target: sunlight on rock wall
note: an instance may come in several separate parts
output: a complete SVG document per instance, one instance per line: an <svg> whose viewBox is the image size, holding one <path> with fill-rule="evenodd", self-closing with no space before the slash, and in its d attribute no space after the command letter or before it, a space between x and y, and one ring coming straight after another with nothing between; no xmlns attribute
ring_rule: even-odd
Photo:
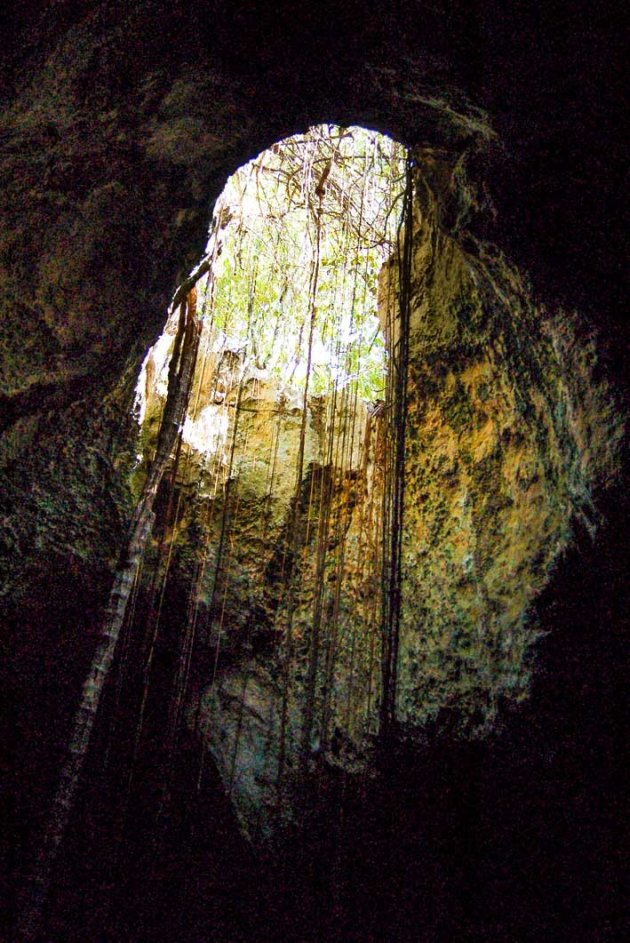
<svg viewBox="0 0 630 943"><path fill-rule="evenodd" d="M303 778L371 770L380 724L384 557L389 553L383 529L383 494L387 492L385 403L364 401L345 379L325 392L287 387L285 376L262 365L248 346L249 325L237 337L208 317L203 321L200 354L173 485L177 513L160 538L169 544L170 577L188 597L188 612L177 617L196 625L196 650L189 720L200 731L230 795L244 833L258 841L299 818ZM536 626L532 608L578 523L591 531L598 525L593 498L616 475L622 426L610 389L597 378L597 346L574 316L537 307L521 277L494 248L480 244L462 246L439 222L439 198L422 175L430 158L415 171L415 187L402 574L402 607L396 719L412 734L436 719L462 736L488 732L501 704L527 698ZM138 385L137 411L142 422L140 476L158 431L175 328L173 315L161 340L147 356ZM386 342L395 344L399 263L395 253L381 270L378 307Z"/></svg>
<svg viewBox="0 0 630 943"><path fill-rule="evenodd" d="M275 824L290 821L296 809L289 795L305 773L336 764L364 766L379 728L382 576L386 538L383 525L386 442L386 355L377 313L377 275L397 239L400 189L404 181L400 145L369 131L323 126L276 145L232 176L215 210L206 255L197 268L200 323L199 354L172 481L173 494L164 504L146 573L164 573L188 598L186 610L177 616L195 633L194 706L199 708L197 721L246 832L252 837L269 836ZM146 356L137 385L135 411L140 427L136 490L152 457L164 407L179 315L175 304L161 338Z"/></svg>
<svg viewBox="0 0 630 943"><path fill-rule="evenodd" d="M398 710L401 721L416 726L446 711L460 728L480 732L494 719L501 698L526 698L531 664L530 645L538 637L530 609L567 544L577 520L592 531L598 525L592 497L618 470L622 423L609 387L597 378L597 349L592 336L580 337L577 319L561 311L552 315L536 306L520 276L497 252L480 244L465 254L454 239L436 230L437 206L434 195L426 199L415 223L406 470L403 612Z"/></svg>

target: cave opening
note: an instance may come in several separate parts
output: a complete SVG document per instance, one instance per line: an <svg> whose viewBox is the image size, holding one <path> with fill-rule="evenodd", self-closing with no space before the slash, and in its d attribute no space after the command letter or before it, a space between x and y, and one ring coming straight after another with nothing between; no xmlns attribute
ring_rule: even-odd
<svg viewBox="0 0 630 943"><path fill-rule="evenodd" d="M111 670L55 866L39 941L336 940L586 940L623 938L623 904L619 878L628 619L627 355L622 252L622 45L614 16L597 16L592 6L418 3L273 5L211 3L72 5L40 0L5 18L2 97L0 489L3 740L3 851L1 937L18 940L22 896L64 758L84 741L72 738L72 721L95 649L109 657L100 633L112 583L130 577L134 633L121 626L119 652L129 687ZM309 828L284 819L284 844L268 840L262 852L241 836L278 816L264 797L266 771L255 766L261 729L273 732L277 679L259 669L279 639L270 631L248 649L249 626L228 616L237 587L227 593L224 626L234 644L219 661L214 697L209 692L217 645L191 657L191 694L176 752L163 739L179 720L168 715L195 572L206 533L190 512L200 486L165 467L149 514L132 519L161 424L149 405L139 451L130 409L141 358L160 333L172 291L204 249L209 207L232 169L270 143L326 117L388 131L409 145L415 161L410 348L397 735L375 762L334 731L326 757L313 737L307 766L327 772L283 801ZM226 506L225 558L237 564L252 533L244 528L229 542L239 488L219 485L216 509ZM142 633L162 609L136 762L132 764L151 636ZM179 308L174 375L185 381L193 319ZM128 525L149 524L157 518L143 555L124 560ZM313 493L328 495L335 483L314 467ZM166 565L159 543L172 546L167 585L152 568ZM166 754L173 757L170 798L161 791ZM181 402L170 401L167 418L178 432ZM299 705L308 688L308 671L292 686ZM287 751L299 776L301 735ZM252 583L240 567L242 600ZM164 436L160 456L177 450ZM198 422L186 435L199 444Z"/></svg>
<svg viewBox="0 0 630 943"><path fill-rule="evenodd" d="M137 503L127 547L121 556L99 645L87 676L24 923L27 939L37 934L51 894L62 901L68 881L54 873L59 849L87 839L67 832L79 808L97 818L104 792L117 807L117 827L105 829L103 861L118 874L126 869L120 858L130 845L141 860L166 838L159 822L172 816L183 744L197 740L193 793L198 794L213 765L242 834L260 850L275 847L322 810L317 791L337 790L338 776L366 774L379 740L387 739L396 713L397 637L400 612L400 560L411 232L412 163L406 148L382 134L354 126L319 125L276 144L232 175L216 203L204 256L175 293L163 334L147 353L137 382L133 410L138 426L138 450L129 485ZM110 921L114 896L100 903ZM64 929L63 905L52 906Z"/></svg>
<svg viewBox="0 0 630 943"><path fill-rule="evenodd" d="M409 149L364 128L326 125L279 143L239 170L217 202L205 254L175 292L164 332L145 358L135 389L133 449L128 482L135 509L75 718L44 846L22 911L25 939L36 939L46 919L54 939L106 925L113 939L132 938L139 930L156 940L181 933L187 918L168 912L168 900L194 908L189 928L225 926L232 935L241 918L222 910L223 895L247 894L246 922L267 921L261 940L281 914L298 940L327 931L352 940L354 916L366 908L375 933L397 919L400 896L393 887L385 910L364 896L360 886L378 886L380 857L396 855L389 830L414 833L414 857L388 860L388 869L411 894L401 939L421 912L432 935L431 894L438 897L446 926L458 925L457 902L471 873L466 863L466 830L450 831L460 803L438 771L453 768L454 782L467 773L467 749L475 765L498 716L526 701L530 691L531 645L540 635L532 603L545 587L579 517L588 531L596 529L591 491L599 476L615 472L620 435L607 387L593 380L594 345L576 343L572 318L541 312L516 269L484 243L471 251L444 222L465 220L472 194L459 156L419 146ZM93 823L99 823L99 855L90 857ZM408 795L419 788L429 810L421 812ZM299 872L300 895L293 899L294 872ZM79 907L75 889L90 887ZM258 938L249 922L244 938ZM397 820L403 799L409 813Z"/></svg>
<svg viewBox="0 0 630 943"><path fill-rule="evenodd" d="M164 333L146 356L137 385L135 409L141 432L136 478L150 480L171 395L184 373L173 373L174 362L185 357L186 316L196 324L173 464L158 493L156 538L145 559L143 582L153 572L147 632L159 646L163 602L175 584L186 598L186 625L181 630L166 740L173 750L185 712L195 719L248 836L258 841L295 816L284 796L306 772L339 761L339 751L360 756L394 719L400 584L400 556L406 379L404 314L410 274L410 161L404 147L386 136L354 126L321 125L277 143L232 175L216 204L205 254L176 295ZM269 706L266 730L244 720L256 698ZM219 721L223 700L235 697L240 705L237 723ZM195 665L210 665L206 676Z"/></svg>

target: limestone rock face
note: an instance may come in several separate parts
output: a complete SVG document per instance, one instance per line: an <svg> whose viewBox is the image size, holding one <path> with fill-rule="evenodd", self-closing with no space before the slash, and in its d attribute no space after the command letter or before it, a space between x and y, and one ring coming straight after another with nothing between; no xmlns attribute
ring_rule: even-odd
<svg viewBox="0 0 630 943"><path fill-rule="evenodd" d="M30 491L23 465L37 464L37 440L57 456L72 439L71 453L79 455L99 421L100 402L114 391L122 405L131 388L119 380L137 370L146 348L158 337L174 287L202 252L212 203L229 175L246 158L290 132L326 117L373 126L408 142L426 141L432 154L451 153L455 170L435 180L440 193L439 226L456 227L455 242L468 230L492 234L504 248L514 246L520 263L539 272L551 268L545 257L553 247L554 276L569 293L573 281L592 286L592 310L598 308L598 271L615 273L621 240L601 236L612 224L610 211L604 228L592 225L616 177L605 178L584 139L584 121L597 127L597 154L615 152L597 115L566 118L557 135L572 133L577 143L570 155L578 169L545 173L546 138L530 140L539 125L531 110L543 107L529 89L534 79L548 106L556 92L543 67L532 76L528 33L492 3L481 5L476 33L464 12L401 9L398 21L379 9L367 16L362 5L321 4L316 18L296 19L294 9L236 13L228 3L188 2L177 8L157 1L132 8L118 1L97 12L84 4L60 9L42 0L28 16L17 9L7 19L17 36L1 50L7 82L1 105L2 171L0 258L1 424L15 428L0 446L7 490ZM108 514L96 510L60 468L43 488L58 509L52 541L61 544L64 530L91 516L95 532L109 528ZM28 536L32 529L7 507L8 527L20 540L19 560L7 550L5 593L10 594L39 555ZM588 252L576 245L576 228L570 229L575 205L590 211ZM83 467L85 494L109 489L103 469ZM551 203L566 246L546 232L544 205L537 211L537 198ZM484 62L485 78L481 88L467 88L471 60ZM517 172L506 156L511 148L525 164ZM585 67L581 73L586 84L596 81L596 72ZM510 230L528 223L525 236L513 239ZM68 409L85 413L76 428ZM516 35L524 48L503 41Z"/></svg>
<svg viewBox="0 0 630 943"><path fill-rule="evenodd" d="M553 315L535 303L525 282L499 253L472 241L465 252L451 233L438 230L439 194L432 189L431 160L418 153L415 187L403 536L401 627L395 719L413 737L436 719L465 736L488 733L501 705L527 698L537 624L530 613L577 526L597 529L596 499L619 475L624 425L613 389L598 373L595 339L581 333L579 319L560 310ZM190 718L212 754L246 835L258 842L298 817L303 780L341 768L347 773L370 770L379 723L381 688L383 566L384 418L364 405L336 414L337 429L328 429L328 398L310 397L305 418L299 398L290 401L276 384L246 373L238 355L205 339L177 473L185 505L174 539L208 668L198 672ZM144 364L144 441L147 448L161 409L169 330ZM381 318L395 344L399 270L395 259L380 273ZM351 445L332 461L327 443L351 438ZM298 466L301 434L305 437L301 471Z"/></svg>
<svg viewBox="0 0 630 943"><path fill-rule="evenodd" d="M263 379L209 329L202 335L201 352L176 475L178 513L173 524L163 524L161 542L169 541L172 578L181 584L189 602L178 618L196 626L193 700L188 715L210 751L237 812L243 830L251 839L265 840L297 816L297 784L326 765L365 768L378 727L381 632L381 578L383 551L384 416L340 391L333 410L331 395L308 396L305 416L303 395L280 386L280 380ZM142 419L141 445L150 456L164 396L170 328L148 356L138 386L138 418Z"/></svg>
<svg viewBox="0 0 630 943"><path fill-rule="evenodd" d="M597 347L576 316L560 310L553 314L535 303L525 282L503 257L484 244L471 241L465 252L451 236L435 228L441 205L429 182L449 173L418 152L418 165L429 169L426 180L419 179L414 229L404 530L403 615L398 709L401 721L415 727L447 710L468 731L482 731L495 717L499 700L526 698L536 624L529 617L531 607L570 540L576 521L593 533L598 523L594 500L619 474L625 423L615 395L605 378L598 378ZM387 284L398 277L394 264L382 277L381 298L397 296Z"/></svg>
<svg viewBox="0 0 630 943"><path fill-rule="evenodd" d="M519 699L527 692L528 649L537 631L527 614L577 527L595 528L599 498L621 468L623 422L622 271L625 266L618 190L627 152L615 110L615 70L626 58L611 59L610 73L591 67L610 45L605 18L567 17L558 28L539 4L507 12L503 3L401 5L321 2L296 20L295 4L243 5L221 2L71 4L40 1L39 18L16 12L16 38L0 49L7 80L0 102L0 418L1 584L24 681L22 727L56 743L61 736L33 691L45 663L64 691L58 714L71 715L95 626L74 614L62 658L45 628L65 620L63 573L76 571L100 607L133 506L133 386L144 354L160 333L172 292L203 251L212 203L237 165L288 134L325 119L377 128L413 146L417 167L404 556L404 594L398 714L415 731L430 718L454 713L466 730L486 730L502 698ZM202 398L186 433L188 471L179 483L189 504L180 532L182 581L199 580L200 631L210 652L222 650L221 673L199 667L197 692L202 728L250 835L260 828L260 809L275 808L271 769L279 767L283 711L286 766L294 764L306 707L306 654L296 658L296 675L287 686L280 639L268 631L269 614L282 612L274 582L273 547L298 515L293 481L268 496L274 422L283 426L277 461L292 462L301 415L277 408L276 391L247 391L260 413L240 426L253 448L228 471L230 428L224 420L233 392L227 383L220 403ZM373 624L373 595L361 567L379 549L372 508L379 481L375 440L368 446L367 416L358 440L371 458L333 467L321 455L315 403L309 416L303 482L329 489L340 541L319 573L306 549L293 563L301 581L295 608L298 656L317 584L325 585L324 608L332 600L342 634L335 704L316 703L326 721L325 762L351 768L368 749L375 698L373 652L351 625ZM225 506L232 501L235 527L230 581L215 564ZM351 580L344 595L336 593L333 562L342 544ZM195 445L207 429L214 429L213 464ZM228 477L235 482L225 502L214 486ZM226 601L221 638L212 627ZM312 738L313 763L323 748Z"/></svg>

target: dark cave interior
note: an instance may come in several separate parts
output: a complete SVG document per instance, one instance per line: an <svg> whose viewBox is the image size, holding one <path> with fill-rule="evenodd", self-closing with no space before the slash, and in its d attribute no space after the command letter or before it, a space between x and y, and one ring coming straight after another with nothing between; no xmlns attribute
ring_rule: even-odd
<svg viewBox="0 0 630 943"><path fill-rule="evenodd" d="M495 723L480 738L460 736L458 701L445 703L414 735L393 736L380 747L372 776L358 783L339 771L328 776L307 827L260 851L245 840L219 774L203 753L197 732L186 727L178 743L168 812L156 826L166 705L157 693L173 674L173 644L186 598L176 582L164 600L165 640L157 655L147 731L129 807L120 798L115 760L107 765L115 691L107 691L50 891L44 931L25 933L18 914L46 824L81 687L97 643L112 579L132 511L128 483L134 429L129 410L139 364L159 333L174 288L201 255L212 205L229 174L263 147L321 121L361 124L404 141L424 163L418 197L435 244L454 246L483 285L483 272L511 290L511 267L523 275L533 314L520 358L541 343L534 327L541 312L578 311L575 347L595 341L597 356L575 401L587 417L577 453L605 452L610 423L598 434L595 386L614 390L612 412L623 419L627 401L628 337L625 308L623 35L611 4L596 0L533 5L395 0L383 3L229 4L219 0L146 1L140 4L38 1L7 6L1 16L3 48L0 238L3 372L0 395L2 546L2 768L3 938L50 941L239 940L441 941L616 941L623 937L624 796L622 787L628 615L627 444L616 440L612 467L591 479L592 510L575 516L559 553L549 557L526 611L537 632L527 699L501 698ZM464 341L447 349L454 374L474 361ZM438 325L446 322L451 296L445 289L438 299ZM548 476L551 508L561 485L570 472ZM509 304L492 315L507 324ZM527 413L535 442L538 418Z"/></svg>

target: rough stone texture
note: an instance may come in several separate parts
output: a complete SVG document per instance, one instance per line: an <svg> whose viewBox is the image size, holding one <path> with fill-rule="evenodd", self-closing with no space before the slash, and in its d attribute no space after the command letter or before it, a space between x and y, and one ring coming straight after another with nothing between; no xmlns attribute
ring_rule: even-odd
<svg viewBox="0 0 630 943"><path fill-rule="evenodd" d="M269 838L278 826L300 818L300 788L305 772L317 779L331 765L349 772L364 770L369 761L378 727L380 679L380 590L382 471L375 464L372 444L369 459L361 470L312 462L304 478L300 513L307 524L288 574L278 565L285 552L294 506L288 505L284 534L267 528L262 552L254 543L260 532L260 517L241 504L233 531L235 548L230 564L238 582L242 556L250 556L249 572L240 586L231 586L223 622L224 639L211 639L229 655L220 661L216 679L202 684L199 725L235 807L244 832L257 842ZM304 728L309 700L308 687L309 663L312 656L314 611L319 604L322 615L319 661L314 678L313 722L308 744L304 745ZM327 505L330 518L325 541L326 557L318 573L317 528ZM317 496L307 513L308 495L313 488Z"/></svg>
<svg viewBox="0 0 630 943"><path fill-rule="evenodd" d="M414 727L447 710L467 729L481 731L495 719L499 701L527 697L532 642L538 635L530 610L571 538L577 519L592 535L599 524L596 500L620 476L625 422L618 396L598 370L598 346L577 317L560 310L552 314L533 301L530 287L499 252L471 238L463 251L450 231L437 231L441 195L432 187L456 176L458 169L444 164L444 155L419 153L413 261L407 445L399 713L402 721ZM388 296L395 300L386 271L381 286L384 307Z"/></svg>
<svg viewBox="0 0 630 943"><path fill-rule="evenodd" d="M451 228L456 220L460 239L466 226L493 226L484 194L489 186L495 199L515 206L521 194L514 180L504 181L504 150L523 138L516 114L504 114L525 50L519 52L504 78L505 102L493 81L503 67L505 21L493 8L479 10L477 22L464 10L409 5L371 19L351 3L335 14L325 6L301 18L274 13L235 12L222 5L186 2L174 11L156 1L135 8L115 1L102 7L57 5L52 17L40 3L41 20L13 16L26 33L8 49L8 94L2 116L2 374L4 421L53 409L57 413L76 399L103 395L158 333L170 292L201 250L211 205L228 172L257 150L321 117L376 126L406 141L427 141L433 149L447 148L458 156L457 171L442 188L440 214ZM472 55L482 56L486 84L479 90L468 82ZM576 266L572 263L565 284L583 284L585 265ZM491 134L488 112L478 108L496 102L498 133ZM511 232L512 216L499 214L498 236ZM60 542L66 525L63 515L56 518ZM529 257L534 264L540 244L532 241ZM524 237L519 216L517 252Z"/></svg>
<svg viewBox="0 0 630 943"><path fill-rule="evenodd" d="M206 326L176 476L176 520L168 522L169 502L156 522L160 540L168 544L169 578L177 582L188 601L177 622L196 621L196 653L195 688L189 715L212 755L246 836L259 841L270 838L277 827L298 819L299 797L295 786L304 776L299 762L304 755L303 732L308 702L308 675L317 606L322 616L319 662L314 680L313 726L307 750L312 774L328 763L349 771L365 767L377 729L380 691L382 518L385 421L383 415L371 415L365 403L336 402L334 418L330 396L310 396L307 409L302 474L297 482L303 414L301 394L280 387L279 381L261 379ZM173 337L171 324L147 359L140 385L141 443L146 456L152 453L166 389L167 356ZM158 560L145 564L145 584L151 585ZM135 474L142 477L142 461Z"/></svg>
<svg viewBox="0 0 630 943"><path fill-rule="evenodd" d="M3 7L0 176L0 322L2 365L3 600L9 613L18 710L6 715L11 742L18 742L17 811L25 831L58 769L67 718L78 695L98 613L130 503L117 473L117 432L142 355L160 332L170 293L203 249L211 203L235 166L274 141L320 120L365 124L426 148L449 155L438 191L438 228L478 267L479 249L469 234L487 240L483 262L502 291L506 272L521 271L517 284L507 278L522 310L511 337L527 347L532 329L545 361L553 364L554 403L569 406L558 419L541 403L549 389L536 381L524 436L529 448L537 414L548 441L557 436L546 470L504 465L506 445L494 448L499 427L513 430L519 404L502 358L471 352L465 369L453 364L446 378L480 423L468 445L511 472L522 510L531 514L551 560L553 534L563 535L562 500L549 484L554 473L580 511L587 509L578 488L597 479L606 450L590 417L602 414L601 379L622 390L627 370L623 183L626 158L624 33L604 5L584 0L538 4L407 2L320 2L295 12L295 4L233 4L219 0L82 3L40 1ZM584 540L556 571L540 604L550 636L541 646L549 655L531 706L478 778L483 800L503 827L485 863L488 909L498 915L485 938L536 938L523 931L557 874L572 874L574 847L589 867L540 917L558 938L616 933L601 909L613 883L614 847L606 822L615 801L609 790L618 743L619 672L624 656L617 632L628 612L619 562L627 552L622 488L603 508L608 518L594 545ZM510 863L538 841L549 857L530 855L529 869L502 911L491 910L503 891ZM509 386L495 422L483 397L481 376L489 369ZM473 484L482 464L471 459L459 466L454 491ZM496 555L484 551L494 592L501 599ZM489 534L474 526L472 503L463 530L483 543ZM601 921L585 924L579 905L586 895ZM575 331L559 323L560 310L582 312ZM449 422L442 441L447 457L459 437ZM531 275L534 309L520 287L524 273ZM540 344L536 312L543 312L548 339ZM576 443L571 471L566 460L569 443ZM509 831L517 809L522 833ZM119 404L104 418L102 401ZM527 755L530 774L513 758ZM496 274L501 251L509 263ZM441 422L446 401L434 403ZM422 463L433 488L438 478ZM551 815L568 824L554 829ZM521 914L512 933L512 910ZM593 370L595 386L582 382Z"/></svg>
<svg viewBox="0 0 630 943"><path fill-rule="evenodd" d="M3 312L1 321L2 369L0 384L6 423L19 416L63 410L77 398L99 402L160 331L170 293L201 253L213 200L229 173L254 152L316 119L320 106L305 107L298 88L289 93L282 76L283 110L268 107L276 94L229 65L207 64L201 36L178 22L191 44L191 56L181 63L173 50L166 55L150 24L160 5L130 11L115 3L108 12L90 13L50 48L35 79L28 71L18 76L15 99L2 113L2 241L0 256ZM475 110L470 118L424 88L424 68L410 69L402 87L393 71L366 65L346 83L347 104L328 104L336 116L383 127L400 137L433 136L468 147L470 136L486 138L486 128ZM66 524L63 514L55 518L61 543ZM93 515L94 509L87 500L82 511ZM28 451L28 440L13 439ZM177 46L177 31L167 43ZM11 559L19 573L22 561Z"/></svg>
<svg viewBox="0 0 630 943"><path fill-rule="evenodd" d="M537 305L522 278L496 250L470 238L464 251L450 229L439 231L440 194L456 173L445 155L416 153L404 538L403 581L397 719L409 731L419 732L436 718L469 735L489 732L500 706L528 696L532 643L539 637L533 610L578 522L593 536L599 524L596 499L619 478L624 424L617 396L605 377L597 377L597 348L593 338L579 332L579 320L560 310L553 316ZM289 779L299 779L314 615L319 595L324 618L309 771L320 774L326 763L354 772L370 763L380 698L380 601L383 466L378 454L379 419L366 423L365 407L338 420L337 440L355 425L356 445L340 468L326 465L328 399L310 401L299 504L294 497L302 412L297 399L292 409L274 385L247 376L239 393L239 354L216 349L208 331L195 385L178 476L189 497L173 538L188 594L201 617L202 643L212 655L211 679L200 677L200 726L247 835L263 839L295 814L294 804L278 788L278 768L285 764ZM144 366L143 438L149 454L165 392L166 360L172 324ZM394 258L381 274L381 319L385 331L397 322L397 262ZM330 546L319 574L315 538L324 507L330 508ZM458 220L466 210L471 192L463 185ZM295 513L301 515L298 546L292 547ZM285 668L287 632L291 634L291 667Z"/></svg>

